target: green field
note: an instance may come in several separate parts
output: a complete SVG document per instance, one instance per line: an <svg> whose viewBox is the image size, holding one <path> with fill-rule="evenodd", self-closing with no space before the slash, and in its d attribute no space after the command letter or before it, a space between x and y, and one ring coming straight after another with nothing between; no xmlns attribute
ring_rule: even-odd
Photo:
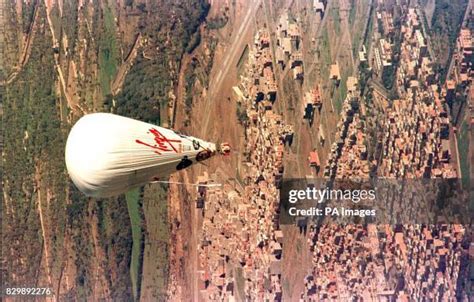
<svg viewBox="0 0 474 302"><path fill-rule="evenodd" d="M334 102L335 109L337 113L340 113L342 109L342 105L346 97L347 93L347 87L346 83L347 77L346 78L342 78L338 88L337 87L337 92L335 95L335 104Z"/></svg>
<svg viewBox="0 0 474 302"><path fill-rule="evenodd" d="M363 44L365 47L367 52L369 52L371 44L370 41L371 40L370 37L372 37L373 29L373 24L374 16L373 18L374 10L373 5L370 10L368 18L369 18L367 27L365 33L364 32Z"/></svg>
<svg viewBox="0 0 474 302"><path fill-rule="evenodd" d="M113 13L109 7L105 7L104 11L103 30L100 36L99 49L100 47L99 58L99 77L100 85L102 89L102 93L104 96L110 93L111 89L111 84L114 78L117 71L118 59L118 54L117 43L115 35L115 25Z"/></svg>
<svg viewBox="0 0 474 302"><path fill-rule="evenodd" d="M167 292L169 272L169 251L170 227L168 219L167 186L158 184L152 184L146 186L144 190L143 202L143 206L147 232L150 235L145 238L144 258L143 259L142 288L149 288L154 293L154 297L159 301L167 301Z"/></svg>
<svg viewBox="0 0 474 302"><path fill-rule="evenodd" d="M358 52L361 46L364 42L363 37L365 33L364 31L366 23L366 18L368 18L366 13L368 8L367 3L363 3L360 7L361 14L357 19L356 16L357 9L356 11L355 5L351 7L349 14L349 22L351 26L351 32L352 36L351 40L352 48L352 54L354 58L358 58ZM352 22L351 20L352 17Z"/></svg>
<svg viewBox="0 0 474 302"><path fill-rule="evenodd" d="M435 8L429 30L427 27L426 29L431 37L431 46L436 56L434 59L436 59L437 63L444 67L440 81L443 82L446 76L447 69L446 68L453 51L466 8L468 1L464 0L437 0L435 3Z"/></svg>
<svg viewBox="0 0 474 302"><path fill-rule="evenodd" d="M132 284L133 297L134 296L136 300L138 296L139 283L140 261L141 249L142 235L141 220L139 198L140 200L140 188L131 190L126 193L126 197L127 205L131 223L132 231L132 238L133 242L130 266L130 273Z"/></svg>
<svg viewBox="0 0 474 302"><path fill-rule="evenodd" d="M470 184L470 172L469 149L469 128L467 124L463 123L460 129L457 139L458 146L458 150L460 161L461 174L462 184L464 188L468 188Z"/></svg>
<svg viewBox="0 0 474 302"><path fill-rule="evenodd" d="M243 63L247 62L248 58L249 50L248 44L247 43L241 55L237 64L238 74L239 76L243 74L245 68L245 64Z"/></svg>
<svg viewBox="0 0 474 302"><path fill-rule="evenodd" d="M357 9L356 4L355 6L353 2L350 7L349 16L349 24L352 25L353 25L355 20Z"/></svg>
<svg viewBox="0 0 474 302"><path fill-rule="evenodd" d="M331 63L332 65L331 54L329 36L328 32L327 27L325 27L322 34L321 38L320 47L319 45L320 57L321 75L324 80L328 78L329 76L329 70Z"/></svg>
<svg viewBox="0 0 474 302"><path fill-rule="evenodd" d="M332 19L334 26L335 33L339 35L340 33L340 19L339 8L335 7L332 10Z"/></svg>
<svg viewBox="0 0 474 302"><path fill-rule="evenodd" d="M336 112L340 113L342 109L342 105L347 95L347 81L348 77L352 74L352 67L342 68L341 80L339 86L334 96L335 98L335 104L334 102Z"/></svg>

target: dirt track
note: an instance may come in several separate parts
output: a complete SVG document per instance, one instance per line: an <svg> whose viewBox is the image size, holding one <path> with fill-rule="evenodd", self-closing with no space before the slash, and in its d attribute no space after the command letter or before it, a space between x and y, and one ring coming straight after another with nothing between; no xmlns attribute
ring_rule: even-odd
<svg viewBox="0 0 474 302"><path fill-rule="evenodd" d="M246 43L245 42L245 37L247 37L249 32L254 30L250 26L257 10L262 0L258 0L256 1L252 1L247 11L245 16L238 29L234 31L230 45L227 49L224 57L221 62L216 62L215 66L223 66L216 71L217 73L215 76L210 82L208 96L206 104L206 110L208 113L218 94L221 90L223 82L226 78L231 68L235 68ZM202 131L202 136L209 132L208 131L209 121L210 115L207 115L204 120Z"/></svg>

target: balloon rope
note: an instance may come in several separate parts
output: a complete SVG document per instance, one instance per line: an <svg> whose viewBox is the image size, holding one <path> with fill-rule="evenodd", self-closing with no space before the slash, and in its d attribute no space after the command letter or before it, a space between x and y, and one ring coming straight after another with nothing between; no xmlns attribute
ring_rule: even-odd
<svg viewBox="0 0 474 302"><path fill-rule="evenodd" d="M223 185L221 184L206 184L188 183L179 182L167 181L153 181L150 183L159 183L172 184L185 185L194 186L211 187L219 187Z"/></svg>

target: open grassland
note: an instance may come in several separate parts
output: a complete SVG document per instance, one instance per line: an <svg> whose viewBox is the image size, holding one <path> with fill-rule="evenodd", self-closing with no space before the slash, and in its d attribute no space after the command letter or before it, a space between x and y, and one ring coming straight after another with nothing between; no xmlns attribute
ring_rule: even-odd
<svg viewBox="0 0 474 302"><path fill-rule="evenodd" d="M331 49L328 30L327 27L324 27L319 48L319 50L321 74L322 79L324 80L328 79L329 75L330 65L332 64L331 55Z"/></svg>
<svg viewBox="0 0 474 302"><path fill-rule="evenodd" d="M470 134L469 127L467 123L463 123L461 127L460 126L460 131L457 138L458 145L458 149L460 160L461 176L462 180L462 184L464 188L469 188L470 182L470 160L469 156L470 156L469 150L470 146L470 140L469 138Z"/></svg>
<svg viewBox="0 0 474 302"><path fill-rule="evenodd" d="M426 29L431 37L431 42L433 50L436 55L436 61L439 66L441 73L441 82L446 77L447 67L449 60L452 56L456 41L464 15L468 1L466 0L437 0L435 3L434 12L432 16L430 26Z"/></svg>
<svg viewBox="0 0 474 302"><path fill-rule="evenodd" d="M168 221L167 189L164 185L156 184L146 185L144 190L143 201L144 220L145 220L147 236L145 237L143 253L143 266L141 290L141 299L146 301L153 300L164 301L166 298L169 274L169 253L170 227Z"/></svg>
<svg viewBox="0 0 474 302"><path fill-rule="evenodd" d="M115 76L119 62L118 57L119 56L115 32L115 25L113 11L107 6L105 6L103 17L103 29L100 35L99 50L99 63L100 67L99 72L99 77L102 93L104 96L110 93L111 89L111 84Z"/></svg>
<svg viewBox="0 0 474 302"><path fill-rule="evenodd" d="M340 16L339 7L332 7L331 10L331 20L333 24L334 28L336 34L339 35L341 31L341 24L340 20L341 20Z"/></svg>
<svg viewBox="0 0 474 302"><path fill-rule="evenodd" d="M140 211L140 205L139 201L140 197L140 189L133 189L126 193L127 206L130 218L132 233L132 249L130 265L130 274L131 278L133 295L135 299L138 297L139 287L140 263L142 236L141 218Z"/></svg>

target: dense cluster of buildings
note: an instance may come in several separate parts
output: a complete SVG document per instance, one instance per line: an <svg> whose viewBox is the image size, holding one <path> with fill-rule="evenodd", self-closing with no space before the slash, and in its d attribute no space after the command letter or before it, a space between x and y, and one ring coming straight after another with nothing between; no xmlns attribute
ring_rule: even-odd
<svg viewBox="0 0 474 302"><path fill-rule="evenodd" d="M264 301L281 301L283 297L282 275L283 233L279 225L279 184L283 175L283 159L286 144L291 144L294 132L273 109L277 91L269 32L260 28L250 49L245 73L238 88L234 88L247 115L244 168L238 173L243 185L199 188L197 207L202 209L203 225L198 245L200 294L206 301L230 301L241 300ZM465 227L455 224L422 225L414 223L391 225L382 223L365 225L329 224L316 225L310 222L306 237L312 257L311 273L306 276L300 301L396 301L427 300L448 301L468 299L458 278L465 278L469 253ZM381 157L369 160L364 101L360 99L357 77L347 77L347 96L343 103L334 141L323 174L325 178L332 180L366 180L373 174L391 179L452 178L458 177L451 161L450 128L446 98L454 88L449 85L444 91L439 88L419 17L415 9L408 9L403 27L399 64L394 84L400 98L387 103L379 122L381 134L379 143ZM277 32L276 65L289 66L297 79L303 76L300 28L285 13L280 19ZM304 93L303 103L313 109L322 107L321 92L318 85ZM382 69L384 64L391 64L392 45L382 38L374 52L379 53ZM381 10L378 16L385 32L392 33L394 21L391 14ZM338 62L331 67L330 77L337 83L341 80ZM308 158L312 166L319 167L319 154L313 150ZM400 203L397 215L403 216L407 208L416 208L415 204ZM468 39L460 37L462 47L469 56ZM315 0L315 8L324 10L323 1ZM199 179L199 183L207 183L211 181L207 175ZM320 141L325 140L320 126ZM464 64L458 58L456 66Z"/></svg>
<svg viewBox="0 0 474 302"><path fill-rule="evenodd" d="M458 37L456 46L456 50L453 57L454 61L454 66L455 70L454 72L455 78L457 83L461 84L466 85L472 81L470 80L474 77L473 70L474 59L473 54L474 48L473 41L473 37L470 28L462 28Z"/></svg>
<svg viewBox="0 0 474 302"><path fill-rule="evenodd" d="M433 300L444 301L467 300L467 296L457 295L459 283L457 284L458 276L462 273L459 269L466 266L469 259L463 246L465 228L459 225L441 225L435 228L419 225L407 225L396 227L385 225L351 225L345 226L328 224L316 228L311 226L309 234L309 241L313 255L313 272L305 278L305 289L301 296L302 301L352 301L357 298L366 301L410 301Z"/></svg>
<svg viewBox="0 0 474 302"><path fill-rule="evenodd" d="M310 226L308 241L313 257L313 271L305 279L305 288L301 295L301 301L347 301L357 299L365 301L392 301L431 300L448 301L469 299L461 289L462 285L457 278L466 278L466 268L469 261L468 240L465 236L466 229L460 225L422 225L413 219L412 223L395 226L386 224L350 225L322 224ZM454 178L456 174L450 162L449 123L445 102L433 80L434 76L416 11L410 9L404 26L400 65L396 84L399 88L400 99L393 101L384 113L382 161L376 171L377 175L392 179L411 178ZM336 137L325 171L325 176L337 179L343 178L353 180L364 170L368 172L369 164L366 160L363 125L358 99L349 90L348 96L344 103ZM416 204L403 204L403 210L396 215L408 214L412 210L416 212Z"/></svg>
<svg viewBox="0 0 474 302"><path fill-rule="evenodd" d="M347 95L343 103L342 107L340 120L337 125L337 131L335 137L335 141L331 147L331 151L328 161L324 170L324 176L333 179L349 178L354 179L365 179L369 177L370 168L368 158L365 126L365 122L361 118L361 103L359 97L359 91L357 88L357 78L353 77L348 77L347 82Z"/></svg>
<svg viewBox="0 0 474 302"><path fill-rule="evenodd" d="M381 10L383 11L378 11L376 15L377 19L378 30L382 36L378 40L374 48L374 60L376 71L382 74L388 68L392 67L393 53L393 38L395 30L392 14L386 10Z"/></svg>
<svg viewBox="0 0 474 302"><path fill-rule="evenodd" d="M381 38L377 46L374 50L374 54L376 66L377 70L382 74L384 70L392 66L392 45L388 40Z"/></svg>
<svg viewBox="0 0 474 302"><path fill-rule="evenodd" d="M395 33L396 30L394 25L393 14L388 10L383 8L382 4L381 7L380 5L381 11L377 12L377 19L378 24L382 27L384 35L389 36Z"/></svg>
<svg viewBox="0 0 474 302"><path fill-rule="evenodd" d="M254 66L251 68L258 69L258 73L254 74L253 85L249 88L249 92L252 97L254 97L256 102L264 101L265 106L271 106L276 99L277 87L275 77L273 71L273 66L272 56L270 48L270 34L266 31L262 32L258 31L255 37L254 43L258 50L255 55L253 52L249 55L256 57L252 58Z"/></svg>
<svg viewBox="0 0 474 302"><path fill-rule="evenodd" d="M241 82L242 102L246 108L249 121L246 130L246 139L245 153L248 155L241 176L244 185L240 191L227 185L223 188L209 188L202 192L199 207L203 208L203 225L199 247L200 286L201 294L206 300L215 301L251 300L260 301L278 301L282 300L281 265L283 232L279 228L278 218L279 198L278 185L283 173L283 165L284 143L291 143L292 129L284 124L280 115L274 113L271 106L274 99L268 88L274 81L273 67L271 63L267 31L261 30L256 35L255 44L250 50L246 73ZM208 179L200 179L200 183L206 183Z"/></svg>
<svg viewBox="0 0 474 302"><path fill-rule="evenodd" d="M415 9L409 8L406 23L402 25L403 39L401 45L400 60L397 75L397 84L400 100L394 100L390 108L387 108L385 120L383 121L384 133L382 140L383 159L379 166L378 174L392 178L455 178L457 174L451 162L451 153L449 139L449 120L444 100L439 96L431 59L427 50L419 19Z"/></svg>
<svg viewBox="0 0 474 302"><path fill-rule="evenodd" d="M304 76L304 72L302 48L301 30L297 22L290 17L288 13L283 13L280 18L277 29L277 47L275 51L276 61L284 70L288 63L293 73L293 79L298 80L303 80Z"/></svg>
<svg viewBox="0 0 474 302"><path fill-rule="evenodd" d="M472 80L474 77L473 64L474 66L474 57L473 50L474 52L473 34L470 28L461 28L457 41L455 50L453 56L453 68L448 75L451 79L447 81L445 89L446 91L446 101L451 105L456 97L456 93L464 93L467 97L468 107L470 115L468 119L470 124L474 125L474 88Z"/></svg>

